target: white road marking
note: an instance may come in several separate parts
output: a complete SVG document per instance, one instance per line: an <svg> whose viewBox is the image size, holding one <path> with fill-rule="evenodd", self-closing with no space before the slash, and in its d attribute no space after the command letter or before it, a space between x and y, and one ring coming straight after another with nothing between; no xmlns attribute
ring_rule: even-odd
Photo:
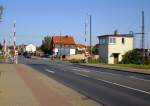
<svg viewBox="0 0 150 106"><path fill-rule="evenodd" d="M142 79L143 78L138 78L134 76L128 76L131 78L140 80L150 82L150 80Z"/></svg>
<svg viewBox="0 0 150 106"><path fill-rule="evenodd" d="M77 69L71 69L73 70L83 72L89 72L91 71L80 69L81 70Z"/></svg>
<svg viewBox="0 0 150 106"><path fill-rule="evenodd" d="M78 73L74 73L76 74L84 77L91 78L89 76L82 74Z"/></svg>
<svg viewBox="0 0 150 106"><path fill-rule="evenodd" d="M109 81L107 81L107 80L92 78L98 80L99 80L103 82L115 85L125 88L129 89L140 92L150 95L150 92L149 92L142 90L131 87L123 85ZM77 74L84 77L91 78L93 77L91 77L87 76L87 75L76 73Z"/></svg>
<svg viewBox="0 0 150 106"><path fill-rule="evenodd" d="M92 71L88 71L83 68L74 67L73 71L74 70L81 71L82 70L86 70L82 72L95 72L105 74L116 76L122 76L122 75L110 73L108 72L104 72L97 70Z"/></svg>
<svg viewBox="0 0 150 106"><path fill-rule="evenodd" d="M44 70L53 74L55 73L55 72L48 69L46 69Z"/></svg>

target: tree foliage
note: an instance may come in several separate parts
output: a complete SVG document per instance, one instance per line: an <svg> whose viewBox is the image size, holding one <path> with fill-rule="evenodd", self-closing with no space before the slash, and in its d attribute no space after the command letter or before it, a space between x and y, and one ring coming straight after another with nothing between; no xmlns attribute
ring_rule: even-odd
<svg viewBox="0 0 150 106"><path fill-rule="evenodd" d="M50 36L45 36L43 41L42 42L41 49L44 53L45 54L51 54L52 52L52 37Z"/></svg>
<svg viewBox="0 0 150 106"><path fill-rule="evenodd" d="M3 46L0 42L0 50L2 50Z"/></svg>
<svg viewBox="0 0 150 106"><path fill-rule="evenodd" d="M139 50L138 49L135 49L131 50L125 53L124 57L123 55L122 63L127 64L141 64L142 62L142 56Z"/></svg>

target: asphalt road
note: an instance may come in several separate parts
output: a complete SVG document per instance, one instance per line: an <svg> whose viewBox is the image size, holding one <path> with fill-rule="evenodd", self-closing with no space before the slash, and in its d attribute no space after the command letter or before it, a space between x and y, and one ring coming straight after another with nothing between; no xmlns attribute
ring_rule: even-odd
<svg viewBox="0 0 150 106"><path fill-rule="evenodd" d="M53 61L41 59L27 59L20 57L19 58L19 63L21 63L26 64L40 72L64 84L65 85L70 87L87 96L87 97L92 99L107 106L150 106L150 75L139 74L126 72L119 72L114 70L101 68L96 68L92 67L82 66L74 64L64 63L66 62Z"/></svg>

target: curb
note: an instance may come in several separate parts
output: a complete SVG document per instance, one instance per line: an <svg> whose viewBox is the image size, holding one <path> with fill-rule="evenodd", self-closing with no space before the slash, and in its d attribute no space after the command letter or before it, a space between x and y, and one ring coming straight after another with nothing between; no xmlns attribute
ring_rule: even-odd
<svg viewBox="0 0 150 106"><path fill-rule="evenodd" d="M133 71L126 70L122 69L118 69L110 67L96 66L90 65L78 64L76 65L85 66L98 68L109 69L116 71L120 71L125 72L134 73L146 75L150 75L150 73L141 72Z"/></svg>

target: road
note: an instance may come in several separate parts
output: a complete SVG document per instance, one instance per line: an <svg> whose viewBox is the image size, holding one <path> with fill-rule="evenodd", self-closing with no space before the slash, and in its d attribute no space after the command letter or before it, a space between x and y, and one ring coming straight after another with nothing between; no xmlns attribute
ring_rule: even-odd
<svg viewBox="0 0 150 106"><path fill-rule="evenodd" d="M150 75L139 74L135 73L123 72L119 72L114 70L101 68L97 68L84 66L73 64L57 61L53 61L41 59L27 59L20 57L19 58L19 63L21 63L26 64L49 77L54 79L75 90L100 103L101 103L105 106L150 106Z"/></svg>

